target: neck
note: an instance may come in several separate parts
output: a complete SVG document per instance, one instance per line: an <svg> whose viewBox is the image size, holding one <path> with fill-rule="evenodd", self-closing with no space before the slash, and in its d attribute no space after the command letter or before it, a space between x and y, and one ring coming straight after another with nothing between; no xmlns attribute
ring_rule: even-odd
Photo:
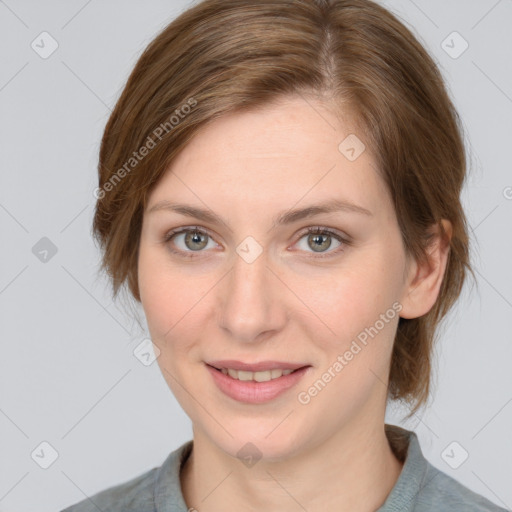
<svg viewBox="0 0 512 512"><path fill-rule="evenodd" d="M199 431L194 433L194 443L192 453L184 465L180 475L182 491L187 505L203 512L254 510L287 510L291 507L300 507L311 512L334 510L342 512L373 512L383 504L398 479L403 466L391 449L382 422L372 424L348 425L335 435L289 459L274 462L262 459L251 467L246 467L237 459L212 446L209 438Z"/></svg>

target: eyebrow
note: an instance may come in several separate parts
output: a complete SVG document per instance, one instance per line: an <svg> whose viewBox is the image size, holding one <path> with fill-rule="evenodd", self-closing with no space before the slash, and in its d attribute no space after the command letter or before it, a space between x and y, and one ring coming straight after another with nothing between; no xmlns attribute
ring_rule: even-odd
<svg viewBox="0 0 512 512"><path fill-rule="evenodd" d="M339 211L362 214L368 216L374 216L371 211L359 205L350 202L337 199L334 199L329 201L310 205L300 209L286 210L279 213L273 218L273 225L286 225L321 214L338 212ZM157 211L171 211L188 217L192 217L202 221L214 224L223 224L229 227L227 223L221 217L210 210L189 205L174 203L167 200L163 200L158 202L147 210L147 214Z"/></svg>

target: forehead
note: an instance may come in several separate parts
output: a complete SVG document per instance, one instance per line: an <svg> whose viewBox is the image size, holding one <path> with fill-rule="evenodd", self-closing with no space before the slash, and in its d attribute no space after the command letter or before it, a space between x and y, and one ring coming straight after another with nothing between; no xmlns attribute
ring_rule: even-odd
<svg viewBox="0 0 512 512"><path fill-rule="evenodd" d="M227 204L234 208L271 208L275 205L291 206L300 201L309 203L336 196L375 210L384 207L387 200L374 160L366 149L356 158L347 158L347 139L354 147L355 129L348 117L336 115L322 103L296 97L253 110L226 115L202 127L172 163L167 172L154 189L148 201L148 208L160 200L179 199L223 207ZM360 146L355 148L359 154L364 144L359 138Z"/></svg>
<svg viewBox="0 0 512 512"><path fill-rule="evenodd" d="M326 158L338 155L337 145L352 128L349 120L338 116L324 104L317 101L295 97L285 98L249 111L239 112L223 116L206 125L197 133L188 149L181 158L201 158L205 150L218 161L226 162L268 159L268 160L293 159L301 161L308 154L311 160L317 161L322 154Z"/></svg>

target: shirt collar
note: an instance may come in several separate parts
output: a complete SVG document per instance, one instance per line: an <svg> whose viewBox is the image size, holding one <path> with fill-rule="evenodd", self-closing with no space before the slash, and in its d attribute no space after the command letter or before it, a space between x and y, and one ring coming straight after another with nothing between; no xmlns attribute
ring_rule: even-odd
<svg viewBox="0 0 512 512"><path fill-rule="evenodd" d="M154 499L156 512L187 512L188 508L184 500L181 488L180 477L180 473L181 467L192 451L193 443L192 439L182 445L170 454L159 469L155 482Z"/></svg>
<svg viewBox="0 0 512 512"><path fill-rule="evenodd" d="M385 430L390 446L398 459L405 463L399 477L383 505L375 512L413 512L417 497L420 492L429 482L436 475L428 476L429 463L423 455L420 446L416 433L405 429L395 425L385 424Z"/></svg>

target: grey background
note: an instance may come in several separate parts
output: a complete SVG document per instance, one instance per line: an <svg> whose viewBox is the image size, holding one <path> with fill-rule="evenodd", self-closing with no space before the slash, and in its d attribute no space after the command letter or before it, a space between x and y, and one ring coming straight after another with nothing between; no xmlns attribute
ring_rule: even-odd
<svg viewBox="0 0 512 512"><path fill-rule="evenodd" d="M146 44L189 3L159 0L141 2L114 0L32 1L0 0L0 132L1 156L0 218L2 246L0 272L1 355L0 370L0 512L54 511L161 464L169 452L192 437L191 424L168 389L156 363L146 367L132 353L146 335L119 301L113 304L106 279L97 275L99 255L91 236L97 156L102 130L129 73ZM386 420L417 431L425 457L443 471L504 508L512 508L512 371L511 315L512 311L512 176L510 158L512 127L512 0L447 1L391 0L382 2L411 26L439 63L466 126L472 170L464 196L474 244L473 260L480 288L468 288L441 332L431 409L406 423L401 421L402 408L391 407ZM442 453L454 440L469 453L468 459L455 470L446 463ZM44 60L30 45L45 30L59 43L56 51ZM47 236L58 252L41 261L37 253ZM457 59L445 52L459 53L464 41L448 36L456 30L470 45ZM46 470L39 467L52 456L46 440L59 455Z"/></svg>

